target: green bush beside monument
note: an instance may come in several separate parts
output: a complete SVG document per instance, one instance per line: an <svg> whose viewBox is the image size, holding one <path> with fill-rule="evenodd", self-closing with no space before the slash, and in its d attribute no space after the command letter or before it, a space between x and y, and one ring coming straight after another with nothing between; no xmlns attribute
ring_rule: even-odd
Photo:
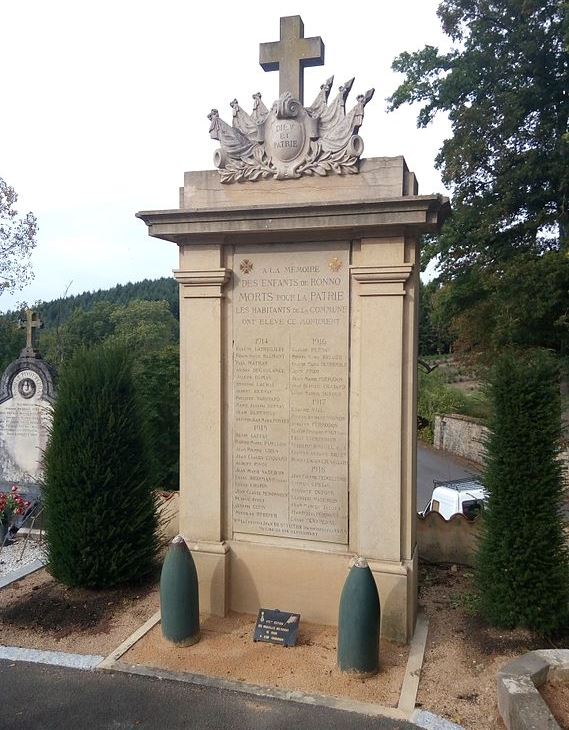
<svg viewBox="0 0 569 730"><path fill-rule="evenodd" d="M489 493L488 507L484 515L482 540L479 548L477 573L482 613L491 623L508 628L523 626L549 635L565 625L568 617L569 587L569 565L561 512L564 499L562 469L558 456L561 433L561 412L557 365L551 356L543 352L524 356L507 351L494 366L489 385L489 395L494 409L489 423L490 435L486 443L487 457L483 481Z"/></svg>
<svg viewBox="0 0 569 730"><path fill-rule="evenodd" d="M108 345L78 352L62 369L51 437L45 456L45 491L47 540L51 574L68 585L101 588L142 579L153 570L158 546L158 521L153 493L156 486L148 456L148 439L145 410L136 392L131 358L123 346Z"/></svg>

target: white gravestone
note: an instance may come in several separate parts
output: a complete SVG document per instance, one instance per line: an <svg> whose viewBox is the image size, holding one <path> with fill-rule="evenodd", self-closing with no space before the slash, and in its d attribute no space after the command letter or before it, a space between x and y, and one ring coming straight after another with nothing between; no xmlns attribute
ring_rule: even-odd
<svg viewBox="0 0 569 730"><path fill-rule="evenodd" d="M50 368L41 359L32 342L33 328L39 320L34 320L30 312L28 318L28 340L20 358L9 365L4 372L0 380L0 489L8 484L31 485L40 483L44 472L42 468L43 453L47 445L52 418L54 395L53 377Z"/></svg>

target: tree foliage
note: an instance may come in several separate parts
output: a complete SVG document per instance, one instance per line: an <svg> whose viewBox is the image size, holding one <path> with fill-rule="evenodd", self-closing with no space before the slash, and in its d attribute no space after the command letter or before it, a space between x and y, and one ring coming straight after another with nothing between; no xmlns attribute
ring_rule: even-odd
<svg viewBox="0 0 569 730"><path fill-rule="evenodd" d="M520 255L500 272L488 272L476 267L451 282L431 282L428 286L433 288L433 293L426 297L427 312L424 316L429 318L431 339L433 343L433 323L437 323L440 331L445 332L456 354L484 353L491 356L505 347L523 349L545 347L566 357L569 353L569 258L550 251L542 256Z"/></svg>
<svg viewBox="0 0 569 730"><path fill-rule="evenodd" d="M419 368L418 381L417 411L420 426L418 435L420 439L432 444L434 434L435 416L445 414L460 414L476 418L485 418L487 414L487 404L484 398L479 395L467 393L449 385L441 370L437 369L427 373Z"/></svg>
<svg viewBox="0 0 569 730"><path fill-rule="evenodd" d="M483 520L483 534L478 553L477 580L481 595L481 608L487 619L494 624L510 628L523 626L548 634L560 629L568 619L569 585L569 565L562 520L564 495L561 464L558 459L561 434L561 411L557 367L550 356L540 352L524 358L507 351L496 363L490 379L489 394L493 405L483 481L489 493L488 507Z"/></svg>
<svg viewBox="0 0 569 730"><path fill-rule="evenodd" d="M105 341L119 341L126 345L136 354L156 350L176 342L178 334L178 324L170 310L168 303L164 301L148 301L133 299L126 304L114 303L104 300L98 301L89 309L77 308L73 311L65 323L58 327L53 327L41 334L40 347L45 358L56 366L72 356L79 349L92 346Z"/></svg>
<svg viewBox="0 0 569 730"><path fill-rule="evenodd" d="M30 212L20 218L15 207L18 197L14 189L0 177L0 296L4 290L11 293L27 284L33 275L31 269L30 259L31 253L36 245L37 223L35 216Z"/></svg>
<svg viewBox="0 0 569 730"><path fill-rule="evenodd" d="M154 281L146 280L134 284L120 285L108 290L78 295L39 304L38 309L45 326L40 335L39 348L44 358L58 369L83 349L106 343L125 345L133 356L133 369L137 388L149 412L149 461L156 481L163 489L177 489L179 481L179 386L178 313L177 285L174 280L163 278ZM12 312L0 317L0 371L16 359L25 343L25 332L16 328L17 319L22 314Z"/></svg>
<svg viewBox="0 0 569 730"><path fill-rule="evenodd" d="M7 319L0 318L0 374L4 371L8 364L17 358L25 343L25 334L22 330L18 330L16 326L15 321Z"/></svg>
<svg viewBox="0 0 569 730"><path fill-rule="evenodd" d="M126 305L134 299L149 301L166 301L170 310L177 320L179 315L178 286L175 280L170 277L164 277L154 280L145 279L138 282L117 285L106 290L90 291L58 298L47 302L39 302L36 307L41 310L41 315L47 330L64 324L76 309L90 310L99 302L109 303L113 305Z"/></svg>
<svg viewBox="0 0 569 730"><path fill-rule="evenodd" d="M451 287L454 311L464 315L475 300L479 310L458 325L463 331L480 322L480 308L484 310L486 333L493 335L496 326L496 342L503 341L504 320L499 310L505 301L510 302L508 317L523 319L513 310L526 308L527 286L518 302L518 292L512 285L521 270L530 279L534 294L539 294L541 272L546 268L549 275L557 266L565 270L559 280L550 277L548 283L557 286L552 298L564 297L567 312L566 264L569 245L569 54L569 3L559 0L442 0L437 12L453 47L445 53L430 45L415 53L404 52L395 59L392 68L404 74L404 79L389 100L392 111L405 103L420 103L418 126L426 126L439 111L448 114L453 135L445 141L435 161L452 193L454 213L439 235L425 244L423 263L436 257L440 279ZM567 343L567 328L561 325L562 307L554 306L547 314L542 345L562 349ZM517 333L514 339L534 344L535 336ZM524 329L535 328L535 317Z"/></svg>
<svg viewBox="0 0 569 730"><path fill-rule="evenodd" d="M438 282L433 280L427 284L420 283L419 337L419 355L424 356L445 354L450 352L452 341L449 321L444 308L440 306L444 300L440 295L441 288Z"/></svg>
<svg viewBox="0 0 569 730"><path fill-rule="evenodd" d="M125 305L115 304L105 301L96 302L90 310L76 309L64 325L43 335L41 342L42 353L48 361L58 366L66 362L83 349L102 344L125 346L133 357L133 369L137 389L149 412L149 463L155 478L162 488L178 489L179 441L179 376L178 325L166 301L146 301L134 299Z"/></svg>
<svg viewBox="0 0 569 730"><path fill-rule="evenodd" d="M153 568L158 546L158 523L152 478L145 421L146 414L134 382L131 357L125 347L109 344L78 352L64 367L60 376L51 437L45 456L45 510L50 569L54 577L69 585L101 588L143 579Z"/></svg>
<svg viewBox="0 0 569 730"><path fill-rule="evenodd" d="M442 271L454 273L473 263L493 265L496 261L510 258L514 252L540 253L569 245L569 141L567 137L569 113L569 63L566 44L568 28L567 3L560 0L444 0L437 10L445 32L456 45L450 52L441 53L431 45L416 53L403 53L394 61L393 68L407 76L390 100L392 110L407 102L422 102L418 123L425 127L439 111L448 112L454 135L445 141L437 159L444 181L453 191L457 213L432 249L432 253L442 253Z"/></svg>

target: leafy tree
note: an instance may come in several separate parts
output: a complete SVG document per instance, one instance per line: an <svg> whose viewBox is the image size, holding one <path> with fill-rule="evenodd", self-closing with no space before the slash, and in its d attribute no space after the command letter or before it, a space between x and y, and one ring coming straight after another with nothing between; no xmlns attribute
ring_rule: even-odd
<svg viewBox="0 0 569 730"><path fill-rule="evenodd" d="M138 390L147 408L149 415L149 455L157 483L163 488L177 489L179 484L179 351L177 343L178 325L170 311L167 302L134 300L124 307L116 308L110 318L115 324L114 332L107 341L125 344L135 357L133 366Z"/></svg>
<svg viewBox="0 0 569 730"><path fill-rule="evenodd" d="M433 443L435 416L439 414L457 413L477 418L483 418L487 416L487 405L484 399L474 395L465 393L448 385L439 369L427 373L419 368L417 410L418 416L422 425L419 432L419 437L426 442Z"/></svg>
<svg viewBox="0 0 569 730"><path fill-rule="evenodd" d="M156 351L176 341L178 334L178 324L170 311L167 301L153 301L133 300L123 307L115 308L111 315L111 320L115 326L112 338L124 342L131 350L141 352Z"/></svg>
<svg viewBox="0 0 569 730"><path fill-rule="evenodd" d="M31 212L22 217L18 217L18 213L15 207L18 197L14 189L0 177L0 296L4 290L12 293L18 288L22 288L33 276L31 269L30 260L31 253L36 245L37 225L36 218Z"/></svg>
<svg viewBox="0 0 569 730"><path fill-rule="evenodd" d="M78 351L84 348L94 346L103 342L114 333L115 326L112 316L117 307L109 302L99 301L89 310L75 309L69 318L62 326L53 328L41 334L41 350L45 359L57 366L69 359Z"/></svg>
<svg viewBox="0 0 569 730"><path fill-rule="evenodd" d="M176 489L178 485L179 457L179 353L177 345L178 325L166 301L145 301L134 299L123 305L98 300L90 310L76 309L64 325L42 337L42 351L49 362L60 364L66 362L82 349L104 343L125 346L133 357L133 369L137 389L149 413L148 425L149 433L149 463L156 482L163 488Z"/></svg>
<svg viewBox="0 0 569 730"><path fill-rule="evenodd" d="M563 627L568 618L569 594L569 564L562 520L562 509L564 498L562 468L558 459L561 434L561 413L557 366L550 356L541 351L524 358L508 350L497 362L490 377L489 392L493 404L484 477L484 483L489 493L488 507L483 520L483 533L478 553L477 580L481 595L481 611L491 623L509 628L522 625L547 635Z"/></svg>
<svg viewBox="0 0 569 730"><path fill-rule="evenodd" d="M55 578L69 585L99 588L140 580L153 569L158 547L158 522L153 490L156 486L152 481L145 421L146 415L135 387L131 358L125 347L105 345L88 350L79 351L73 359L65 364L60 377L51 436L45 456L45 510L50 569Z"/></svg>
<svg viewBox="0 0 569 730"><path fill-rule="evenodd" d="M444 53L429 45L415 53L404 52L393 61L393 68L406 76L389 100L392 111L405 103L420 103L418 126L426 126L438 112L448 113L453 135L445 141L435 161L447 186L452 190L454 213L438 237L430 239L423 249L423 263L436 257L441 280L454 284L453 303L457 313L467 312L473 300L483 299L487 332L502 340L503 324L499 311L517 274L518 260L523 259L524 273L530 276L534 294L538 294L541 259L547 253L549 269L565 266L569 240L569 58L566 46L569 39L568 2L560 0L442 0L438 10L443 29L453 43L451 49ZM567 332L557 325L558 309L547 315L542 345L562 349L567 343ZM566 278L562 278L553 298L564 297L567 309ZM464 329L480 319L479 312L458 326ZM536 341L536 332L515 339ZM527 323L525 330L535 328L534 322ZM489 346L487 341L478 343L480 347Z"/></svg>
<svg viewBox="0 0 569 730"><path fill-rule="evenodd" d="M509 346L524 349L543 346L565 356L569 354L569 257L552 252L540 256L520 255L514 259L500 272L484 272L474 266L471 271L442 287L438 293L436 307L444 312L454 342L453 351L467 353L479 352L491 354Z"/></svg>
<svg viewBox="0 0 569 730"><path fill-rule="evenodd" d="M155 280L146 279L139 282L117 285L109 289L62 297L48 302L41 302L38 306L41 310L43 320L47 330L59 325L63 325L76 309L91 310L98 302L106 302L113 305L126 304L135 299L141 299L147 301L167 301L170 310L176 319L178 319L179 308L177 284L173 278L165 277Z"/></svg>
<svg viewBox="0 0 569 730"><path fill-rule="evenodd" d="M0 373L2 373L9 363L17 358L25 344L25 336L23 332L18 330L14 319L0 318Z"/></svg>
<svg viewBox="0 0 569 730"><path fill-rule="evenodd" d="M438 306L439 299L440 284L434 280L425 285L420 281L419 336L419 352L420 356L436 355L450 352L452 340L449 329L449 324L444 310Z"/></svg>
<svg viewBox="0 0 569 730"><path fill-rule="evenodd" d="M105 341L119 341L126 345L134 353L144 353L162 348L177 341L178 328L177 323L169 308L168 303L163 301L145 301L134 299L123 305L99 300L89 309L76 308L67 321L60 328L52 328L49 332L42 334L41 347L46 359L55 364L61 363L82 348L92 346Z"/></svg>
<svg viewBox="0 0 569 730"><path fill-rule="evenodd" d="M178 488L179 420L179 365L176 281L166 278L153 281L147 280L133 284L120 285L109 290L58 299L38 304L42 320L46 325L40 336L40 349L44 358L58 368L83 349L103 343L120 343L126 346L133 356L133 366L137 388L149 411L149 458L156 480L163 488L174 489ZM15 312L0 317L0 361L4 366L17 357L23 345L22 334L15 329Z"/></svg>

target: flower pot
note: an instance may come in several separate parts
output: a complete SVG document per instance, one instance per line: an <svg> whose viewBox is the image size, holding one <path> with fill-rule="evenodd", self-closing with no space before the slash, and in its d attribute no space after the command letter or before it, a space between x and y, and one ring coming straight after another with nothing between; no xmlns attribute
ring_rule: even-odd
<svg viewBox="0 0 569 730"><path fill-rule="evenodd" d="M3 523L0 523L0 547L2 547L7 540L8 530L9 532L9 526Z"/></svg>

